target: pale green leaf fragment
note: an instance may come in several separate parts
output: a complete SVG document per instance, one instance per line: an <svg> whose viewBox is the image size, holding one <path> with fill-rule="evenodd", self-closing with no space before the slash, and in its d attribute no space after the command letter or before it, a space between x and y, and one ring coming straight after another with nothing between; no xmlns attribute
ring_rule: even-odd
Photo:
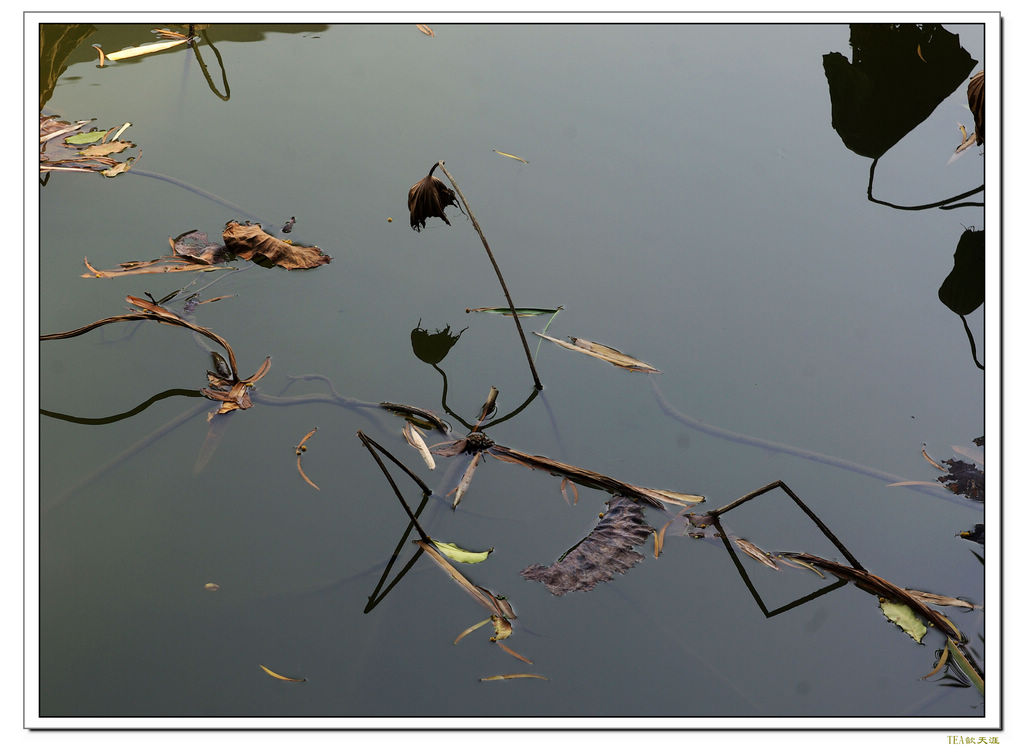
<svg viewBox="0 0 1024 752"><path fill-rule="evenodd" d="M72 145L78 145L94 143L101 140L106 135L107 131L92 130L87 132L76 134L65 139L65 143Z"/></svg>
<svg viewBox="0 0 1024 752"><path fill-rule="evenodd" d="M468 551L454 544L432 540L433 545L444 555L448 558L456 562L470 564L484 562L493 550L493 548L483 552L474 552Z"/></svg>
<svg viewBox="0 0 1024 752"><path fill-rule="evenodd" d="M917 642L921 643L927 629L924 623L907 604L890 600L883 598L879 598L881 610L888 620L897 625Z"/></svg>

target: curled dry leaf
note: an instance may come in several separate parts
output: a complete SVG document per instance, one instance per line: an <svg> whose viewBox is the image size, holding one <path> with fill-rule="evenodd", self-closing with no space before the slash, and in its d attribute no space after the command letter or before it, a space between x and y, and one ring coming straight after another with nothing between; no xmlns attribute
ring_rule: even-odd
<svg viewBox="0 0 1024 752"><path fill-rule="evenodd" d="M315 268L331 262L331 257L327 255L318 247L293 244L281 240L266 233L259 224L248 224L230 220L223 231L223 237L226 248L230 253L247 260L264 259L274 265L291 270Z"/></svg>
<svg viewBox="0 0 1024 752"><path fill-rule="evenodd" d="M436 463L429 449L426 444L422 433L418 427L410 421L407 421L403 429L403 435L409 445L416 449L420 454L429 470L434 470L436 467Z"/></svg>
<svg viewBox="0 0 1024 752"><path fill-rule="evenodd" d="M275 672L263 665L259 664L260 668L270 676L279 680L289 682L305 682L307 678L294 678L285 676Z"/></svg>
<svg viewBox="0 0 1024 752"><path fill-rule="evenodd" d="M435 35L434 31L428 26L424 24L416 24L417 29L419 30L427 36L434 37Z"/></svg>
<svg viewBox="0 0 1024 752"><path fill-rule="evenodd" d="M305 435L300 441L295 450L297 458L297 468L300 475L304 481L318 491L320 490L319 486L310 479L303 469L301 464L302 454L307 450L306 441L314 435L318 429L315 427Z"/></svg>
<svg viewBox="0 0 1024 752"><path fill-rule="evenodd" d="M215 592L220 590L220 585L216 583L210 582L204 585L204 589L211 592Z"/></svg>
<svg viewBox="0 0 1024 752"><path fill-rule="evenodd" d="M429 217L439 217L448 225L452 225L444 213L445 208L452 205L459 207L455 193L441 181L432 175L439 163L435 163L426 177L416 183L410 188L408 198L408 206L410 214L410 226L417 232L421 231Z"/></svg>

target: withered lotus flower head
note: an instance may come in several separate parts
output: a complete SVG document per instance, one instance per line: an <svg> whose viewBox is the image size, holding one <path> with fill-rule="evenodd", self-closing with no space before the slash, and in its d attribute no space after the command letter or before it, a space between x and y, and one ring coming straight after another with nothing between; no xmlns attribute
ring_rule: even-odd
<svg viewBox="0 0 1024 752"><path fill-rule="evenodd" d="M450 226L449 222L444 213L444 209L448 206L454 205L458 207L458 203L454 192L450 189L438 178L433 177L433 173L440 163L435 163L426 177L415 184L410 189L408 199L408 206L410 214L410 224L413 229L418 232L425 226L426 219L430 217L439 217Z"/></svg>

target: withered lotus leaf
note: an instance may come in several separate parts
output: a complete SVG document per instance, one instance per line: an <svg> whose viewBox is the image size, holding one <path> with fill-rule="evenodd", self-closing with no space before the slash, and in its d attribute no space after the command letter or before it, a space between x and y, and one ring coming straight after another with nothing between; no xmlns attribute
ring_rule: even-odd
<svg viewBox="0 0 1024 752"><path fill-rule="evenodd" d="M644 556L632 548L644 543L653 530L645 521L643 507L638 501L622 496L613 496L609 502L608 509L592 532L558 561L548 566L533 564L520 572L525 579L541 582L555 595L560 596L568 592L592 590L598 583L611 580L615 574L621 574L643 560Z"/></svg>
<svg viewBox="0 0 1024 752"><path fill-rule="evenodd" d="M222 262L230 255L225 246L210 242L206 233L196 230L191 230L169 240L174 256L183 257L200 264L216 264Z"/></svg>
<svg viewBox="0 0 1024 752"><path fill-rule="evenodd" d="M289 270L314 268L330 262L332 258L315 246L308 247L282 241L266 233L259 224L245 224L229 220L223 232L224 243L229 252L243 259L252 260L256 257L261 257L273 264Z"/></svg>
<svg viewBox="0 0 1024 752"><path fill-rule="evenodd" d="M408 198L408 206L410 214L410 226L417 232L421 231L429 217L439 217L448 225L452 225L444 213L445 208L452 205L458 206L458 202L453 191L432 174L438 165L436 162L425 177L410 188Z"/></svg>

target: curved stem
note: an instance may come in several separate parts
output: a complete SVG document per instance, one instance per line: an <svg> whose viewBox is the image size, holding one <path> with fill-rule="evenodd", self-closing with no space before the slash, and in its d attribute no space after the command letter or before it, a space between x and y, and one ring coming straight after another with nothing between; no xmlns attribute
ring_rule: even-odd
<svg viewBox="0 0 1024 752"><path fill-rule="evenodd" d="M959 207L947 206L952 202L971 196L984 190L984 184L981 185L974 189L943 200L927 204L912 206L905 206L895 204L875 198L872 193L875 169L879 158L876 157L872 162L869 172L869 181L867 189L868 200L891 208L910 211L915 210L923 210L933 208L941 208L946 209ZM975 204L967 203L960 206L967 206Z"/></svg>
<svg viewBox="0 0 1024 752"><path fill-rule="evenodd" d="M439 166L445 174L458 194L467 213L480 238L497 276L509 306L512 311L515 322L529 365L534 381L534 386L538 391L543 389L532 358L519 318L500 269L478 222L470 208L464 195L441 159L430 171Z"/></svg>

